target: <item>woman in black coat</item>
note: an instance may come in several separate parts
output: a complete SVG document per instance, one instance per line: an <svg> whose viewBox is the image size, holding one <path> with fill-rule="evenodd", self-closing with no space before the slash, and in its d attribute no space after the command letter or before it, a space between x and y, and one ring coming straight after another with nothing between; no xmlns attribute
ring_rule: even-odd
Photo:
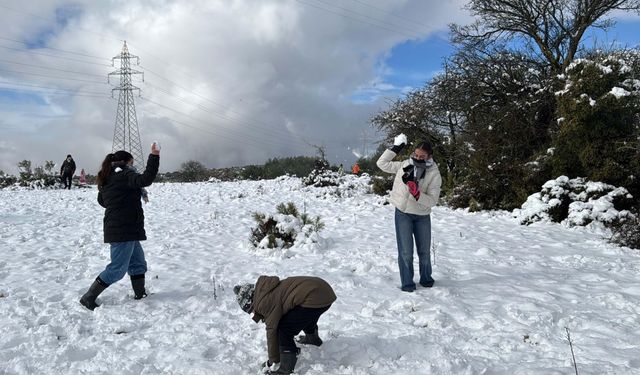
<svg viewBox="0 0 640 375"><path fill-rule="evenodd" d="M151 185L157 174L159 165L159 147L153 143L144 173L138 174L133 167L133 156L125 151L118 151L107 155L103 162L97 177L99 204L105 208L104 224L104 242L110 244L111 261L96 279L85 294L80 298L80 303L90 310L97 308L96 299L108 286L123 278L125 274L129 273L136 299L146 298L145 281L145 274L147 270L147 266L143 250L140 241L146 240L146 234L144 228L144 216L141 202L142 188Z"/></svg>

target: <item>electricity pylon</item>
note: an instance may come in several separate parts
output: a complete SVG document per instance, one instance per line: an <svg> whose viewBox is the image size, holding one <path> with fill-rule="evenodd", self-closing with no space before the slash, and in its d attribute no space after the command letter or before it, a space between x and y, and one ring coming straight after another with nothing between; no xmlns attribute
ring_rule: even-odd
<svg viewBox="0 0 640 375"><path fill-rule="evenodd" d="M130 68L130 59L136 59L139 66L139 57L130 54L125 40L121 53L112 59L112 66L117 58L120 60L120 69L108 74L108 82L111 75L120 75L120 85L112 89L112 98L113 96L113 91L119 91L118 103L113 141L112 152L123 150L127 151L133 155L134 159L134 165L140 173L144 170L145 164L142 151L135 106L133 95L134 90L141 90L132 84L132 74L143 74L142 72ZM144 74L142 79L144 82Z"/></svg>

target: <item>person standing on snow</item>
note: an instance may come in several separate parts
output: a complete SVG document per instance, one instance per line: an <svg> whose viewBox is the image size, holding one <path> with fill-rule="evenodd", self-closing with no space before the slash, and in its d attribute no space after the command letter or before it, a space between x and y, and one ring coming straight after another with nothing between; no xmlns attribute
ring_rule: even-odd
<svg viewBox="0 0 640 375"><path fill-rule="evenodd" d="M144 217L141 201L142 189L153 182L158 172L160 150L155 142L151 148L151 153L148 158L145 171L141 174L137 173L133 167L133 157L129 152L119 151L107 155L103 162L97 177L98 192L98 203L106 209L103 222L104 228L104 242L110 244L110 253L111 261L106 268L96 279L85 294L80 298L80 304L93 311L97 306L96 299L107 287L123 278L127 272L130 276L135 299L141 299L147 296L145 288L145 274L147 270L147 265L140 241L146 240L146 234L144 228Z"/></svg>
<svg viewBox="0 0 640 375"><path fill-rule="evenodd" d="M353 165L352 170L352 174L356 174L355 175L359 174L361 169L360 168L359 164L357 162Z"/></svg>
<svg viewBox="0 0 640 375"><path fill-rule="evenodd" d="M60 173L62 180L63 178L64 188L71 190L72 178L76 169L76 165L71 155L67 155L66 159L64 161L61 166Z"/></svg>
<svg viewBox="0 0 640 375"><path fill-rule="evenodd" d="M407 138L403 133L394 138L394 145L380 156L376 164L382 171L396 174L389 200L395 208L395 225L398 253L398 261L402 291L412 292L417 288L413 280L414 273L413 258L414 236L419 262L420 285L424 287L432 287L434 283L430 259L431 229L430 213L432 208L438 203L442 181L437 165L433 160L433 147L427 140L417 146L409 159L402 161L392 161L407 144Z"/></svg>
<svg viewBox="0 0 640 375"><path fill-rule="evenodd" d="M86 186L86 174L84 169L81 169L79 180L79 184L84 186L85 184Z"/></svg>
<svg viewBox="0 0 640 375"><path fill-rule="evenodd" d="M291 374L294 370L300 349L295 345L294 338L301 330L306 334L297 339L299 343L319 346L323 343L319 336L317 323L321 315L326 312L337 298L331 286L321 278L306 276L297 276L286 278L282 280L275 276L263 276L258 277L256 284L249 284L237 285L233 288L237 300L243 311L249 314L253 313L253 320L257 323L261 320L265 322L268 348L268 360L263 363L263 369L268 369L267 374ZM279 368L272 370L270 368L279 363Z"/></svg>

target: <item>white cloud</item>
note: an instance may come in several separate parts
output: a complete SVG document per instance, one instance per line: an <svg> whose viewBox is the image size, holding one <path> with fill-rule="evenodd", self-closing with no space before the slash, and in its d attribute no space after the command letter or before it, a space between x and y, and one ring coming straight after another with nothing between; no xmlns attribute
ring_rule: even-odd
<svg viewBox="0 0 640 375"><path fill-rule="evenodd" d="M108 98L111 88L106 83L106 75L117 68L103 65L120 52L123 40L127 40L131 53L140 56L141 66L135 68L145 72L145 82L135 81L142 90L143 99L135 98L144 151L154 139L163 144L161 170L175 170L185 160L196 159L211 167L260 163L269 157L315 153L309 144L324 145L335 160L345 160L351 153L347 147L361 145L358 134L369 127L368 120L383 104L375 102L365 104L344 100L373 82L379 82L377 90L384 92L404 90L379 81L384 60L393 47L410 39L419 40L445 28L448 23L466 20L461 2L379 1L368 7L359 2L306 0L170 1L81 1L69 12L61 12L67 1L43 1L11 1L0 4L0 35L8 39L37 41L57 50L43 49L37 51L40 55L2 48L2 59L76 72L72 73L1 63L0 68L42 74L38 76L0 72L22 83L78 91L81 96L46 95L47 104L24 102L16 106L0 90L0 133L0 169L13 173L18 160L31 159L36 165L50 159L60 163L67 153L73 154L80 167L94 174L103 157L111 148L117 101ZM24 45L0 38L0 46L24 50ZM104 97L90 97L90 93L104 93ZM73 51L84 55L64 53L58 50ZM82 63L74 60L90 61L95 64ZM103 56L102 60L88 56Z"/></svg>

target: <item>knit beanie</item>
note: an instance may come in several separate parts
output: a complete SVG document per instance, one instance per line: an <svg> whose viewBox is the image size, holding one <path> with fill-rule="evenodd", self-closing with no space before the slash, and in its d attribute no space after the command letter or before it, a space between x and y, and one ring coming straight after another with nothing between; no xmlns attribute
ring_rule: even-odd
<svg viewBox="0 0 640 375"><path fill-rule="evenodd" d="M253 300L255 285L253 284L243 284L234 286L233 290L236 295L237 302L245 313L250 313L252 308Z"/></svg>

